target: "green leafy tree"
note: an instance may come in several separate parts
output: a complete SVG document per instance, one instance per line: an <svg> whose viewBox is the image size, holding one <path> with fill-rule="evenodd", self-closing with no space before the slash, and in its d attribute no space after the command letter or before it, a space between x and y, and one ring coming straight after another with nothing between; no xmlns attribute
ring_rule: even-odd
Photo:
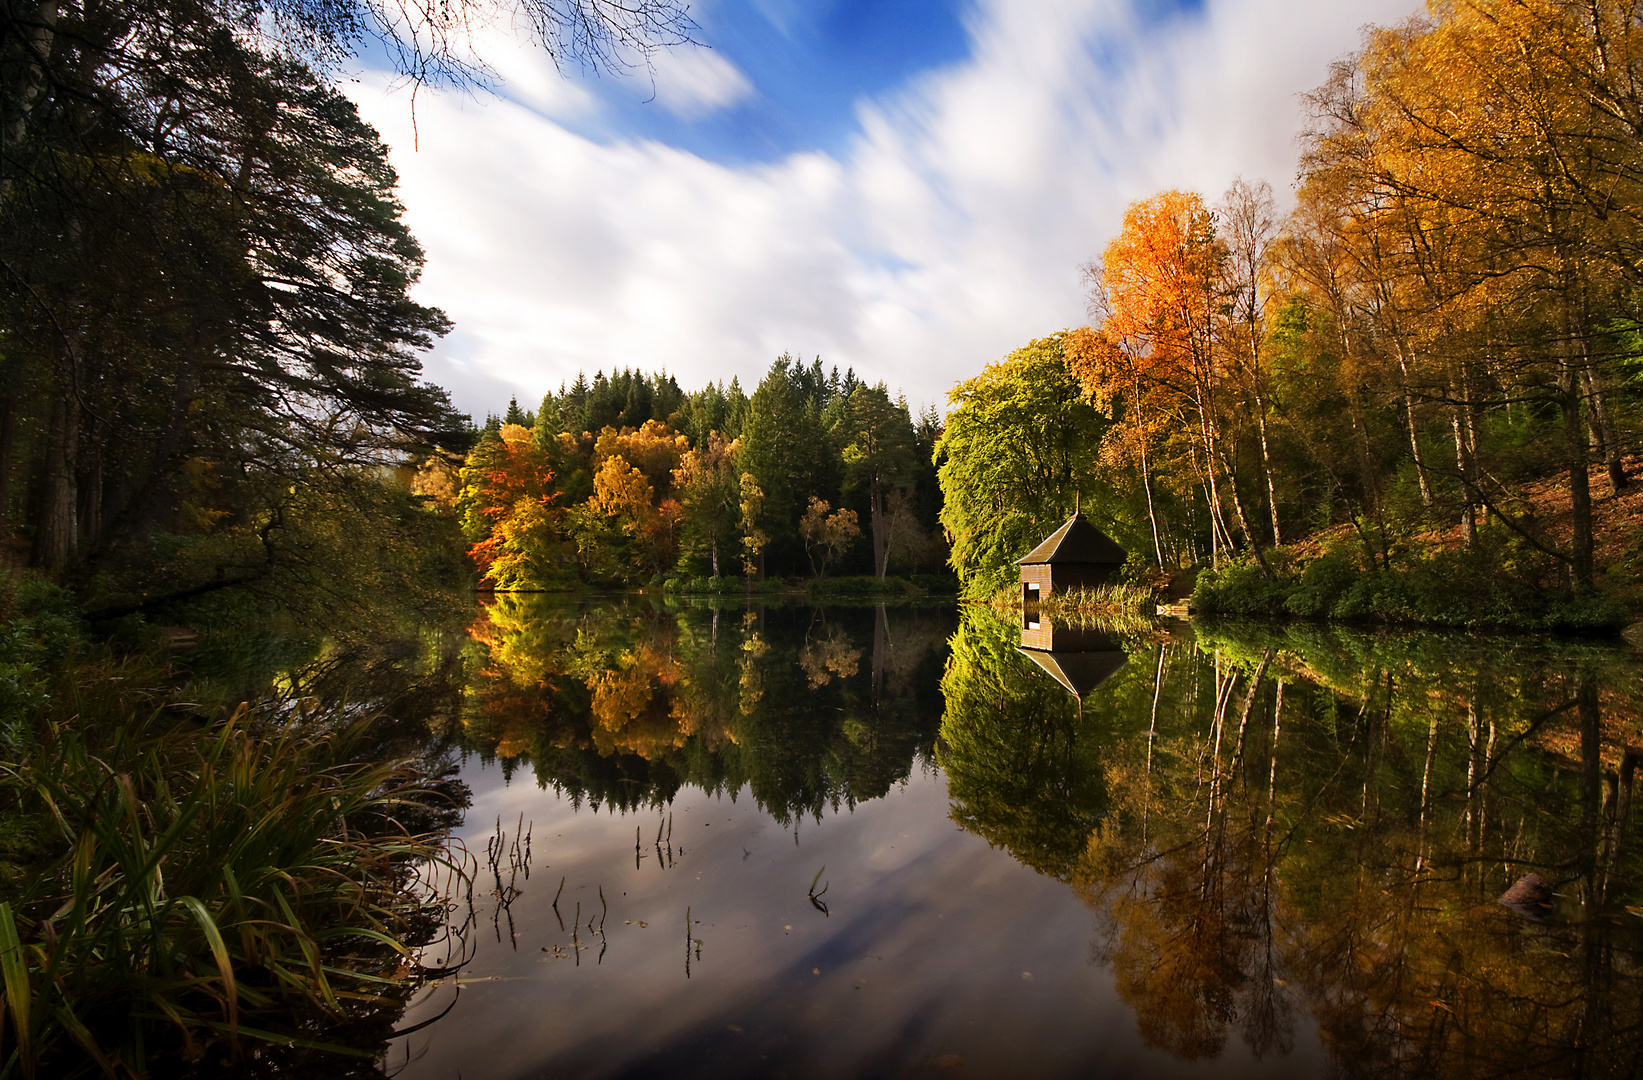
<svg viewBox="0 0 1643 1080"><path fill-rule="evenodd" d="M806 370L786 354L775 361L750 400L737 461L738 469L753 476L765 498L761 522L781 566L802 558L798 548L797 525L809 494L832 495L836 485L838 452L821 421L821 401L816 397L806 395Z"/></svg>
<svg viewBox="0 0 1643 1080"><path fill-rule="evenodd" d="M727 541L738 515L740 493L734 461L739 445L712 430L701 445L685 453L673 475L674 490L678 493L682 508L682 527L687 551L706 551L713 577L720 577L720 546Z"/></svg>
<svg viewBox="0 0 1643 1080"><path fill-rule="evenodd" d="M1087 402L1061 351L1064 334L1036 340L955 387L948 396L953 407L935 449L943 501L940 521L952 539L951 562L970 596L984 596L1015 580L1013 564L1072 512L1081 494L1082 506L1097 523L1116 534L1132 532L1108 512L1119 504L1098 468L1097 451L1110 421Z"/></svg>

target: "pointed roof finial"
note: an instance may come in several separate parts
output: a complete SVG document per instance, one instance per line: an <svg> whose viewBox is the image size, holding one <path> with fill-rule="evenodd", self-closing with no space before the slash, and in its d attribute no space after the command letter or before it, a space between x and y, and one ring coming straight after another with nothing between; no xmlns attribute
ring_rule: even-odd
<svg viewBox="0 0 1643 1080"><path fill-rule="evenodd" d="M1080 511L1081 491L1075 490L1075 516L1077 516Z"/></svg>

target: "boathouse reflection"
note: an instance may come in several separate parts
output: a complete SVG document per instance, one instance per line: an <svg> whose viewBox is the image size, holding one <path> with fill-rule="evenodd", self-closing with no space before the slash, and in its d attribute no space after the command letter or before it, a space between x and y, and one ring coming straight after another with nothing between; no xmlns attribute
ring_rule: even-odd
<svg viewBox="0 0 1643 1080"><path fill-rule="evenodd" d="M1126 663L1126 654L1114 639L1098 628L1060 624L1031 606L1023 609L1020 652L1078 699L1083 699L1119 671Z"/></svg>

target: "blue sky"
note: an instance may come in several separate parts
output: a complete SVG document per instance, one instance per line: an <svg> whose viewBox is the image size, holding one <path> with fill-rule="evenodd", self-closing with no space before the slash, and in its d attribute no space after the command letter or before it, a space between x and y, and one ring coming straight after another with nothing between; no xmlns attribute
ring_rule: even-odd
<svg viewBox="0 0 1643 1080"><path fill-rule="evenodd" d="M719 162L753 162L806 150L843 151L855 128L855 102L890 92L916 74L957 63L967 58L970 42L962 21L966 5L952 0L797 2L793 0L732 0L701 11L698 39L745 76L748 91L730 106L695 116L682 116L649 98L652 82L643 70L628 78L573 76L610 106L608 115L580 129L593 138L652 138Z"/></svg>
<svg viewBox="0 0 1643 1080"><path fill-rule="evenodd" d="M542 54L498 27L473 44L498 77L496 94L419 91L413 117L409 91L381 72L363 71L351 93L389 142L410 224L429 254L418 298L444 308L458 327L428 358L428 374L476 416L503 407L511 393L528 403L582 371L628 366L669 369L688 387L735 375L749 388L783 350L854 368L921 403L944 404L950 386L1031 339L1084 321L1082 266L1099 255L1129 202L1175 186L1215 200L1237 176L1269 179L1283 200L1294 176L1302 93L1323 81L1331 61L1357 45L1362 24L1396 22L1416 10L1410 0L1202 0L1162 4L1123 0L709 0L691 5L705 48L674 48L628 76L557 70Z"/></svg>

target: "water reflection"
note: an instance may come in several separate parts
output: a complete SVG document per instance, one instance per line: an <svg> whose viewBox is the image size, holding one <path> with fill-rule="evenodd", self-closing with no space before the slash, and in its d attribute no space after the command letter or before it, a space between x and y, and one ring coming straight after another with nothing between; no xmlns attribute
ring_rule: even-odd
<svg viewBox="0 0 1643 1080"><path fill-rule="evenodd" d="M1099 627L1059 624L1052 618L1028 607L1023 612L1020 651L1079 700L1090 694L1123 666L1128 658L1117 640Z"/></svg>
<svg viewBox="0 0 1643 1080"><path fill-rule="evenodd" d="M1631 817L1643 672L1628 650L1521 638L1368 634L1315 626L1100 631L982 609L746 608L505 596L487 609L473 630L475 675L460 714L467 744L523 787L477 790L475 849L493 813L534 833L552 868L507 899L517 941L477 957L468 974L509 986L416 1046L408 1076L625 1075L904 1075L963 1066L973 1075L1078 1075L1118 1067L1132 1074L1567 1075L1631 1071L1643 1025L1643 861ZM504 1043L510 1051L486 1067L469 1050ZM641 1038L621 1017L637 1001L647 1018ZM766 822L789 834L772 846Z"/></svg>
<svg viewBox="0 0 1643 1080"><path fill-rule="evenodd" d="M1133 701L1111 717L1101 757L1113 797L1071 871L1075 888L1104 920L1097 947L1147 1042L1186 1059L1214 1057L1234 1034L1257 1056L1286 1054L1302 1024L1313 1025L1344 1074L1478 1075L1631 1071L1640 1019L1635 902L1639 868L1629 820L1637 710L1637 668L1629 656L1607 649L1462 637L1365 635L1308 626L1278 632L1243 626L1203 630L1192 647L1159 642L1149 709ZM1556 906L1540 926L1494 901L1531 870L1551 884Z"/></svg>
<svg viewBox="0 0 1643 1080"><path fill-rule="evenodd" d="M465 724L470 743L512 769L527 761L538 782L592 806L630 810L663 805L687 784L715 795L749 790L759 806L783 824L881 796L931 754L941 709L935 683L954 618L951 609L887 608L729 608L653 603L645 599L573 603L546 596L504 593L484 610L472 634L484 651Z"/></svg>

